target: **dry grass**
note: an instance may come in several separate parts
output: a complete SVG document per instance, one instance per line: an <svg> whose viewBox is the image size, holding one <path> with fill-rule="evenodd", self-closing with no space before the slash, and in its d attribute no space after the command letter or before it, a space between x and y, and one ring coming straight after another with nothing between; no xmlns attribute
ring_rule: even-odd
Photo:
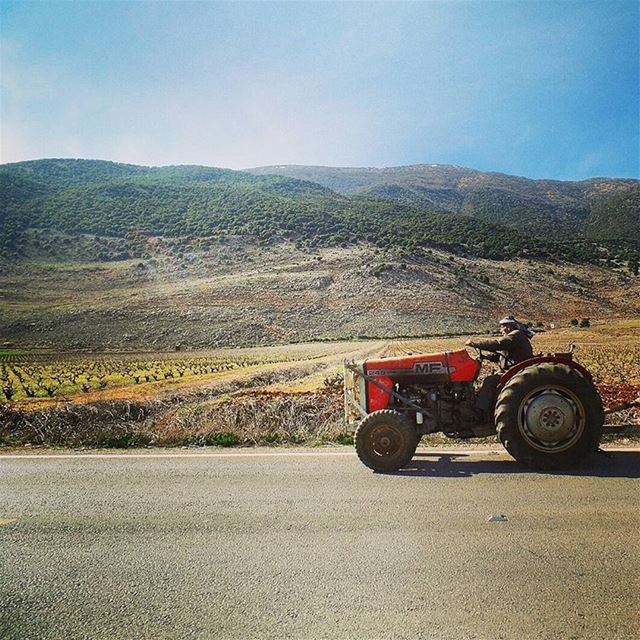
<svg viewBox="0 0 640 640"><path fill-rule="evenodd" d="M78 448L89 447L126 447L148 444L149 438L144 435L145 425L163 408L161 403L100 402L94 404L57 406L34 412L29 412L0 408L0 443L6 446L35 445Z"/></svg>
<svg viewBox="0 0 640 640"><path fill-rule="evenodd" d="M89 405L67 405L36 412L25 412L0 409L0 443L9 446L16 446L25 444L79 448L144 446L266 444L309 444L345 440L342 419L341 390L330 389L309 393L290 394L255 393L231 396L223 395L211 400L183 399L183 405L158 400L139 403L117 402L106 402Z"/></svg>
<svg viewBox="0 0 640 640"><path fill-rule="evenodd" d="M339 440L344 433L341 390L320 390L315 392L291 394L257 393L236 397L228 396L192 407L179 408L166 414L152 428L153 442L160 444L176 444L185 442L198 445L217 444L311 444Z"/></svg>

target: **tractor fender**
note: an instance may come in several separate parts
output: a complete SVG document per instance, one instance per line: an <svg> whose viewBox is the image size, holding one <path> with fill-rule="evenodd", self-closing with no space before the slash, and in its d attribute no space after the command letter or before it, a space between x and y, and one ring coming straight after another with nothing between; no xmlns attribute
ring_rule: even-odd
<svg viewBox="0 0 640 640"><path fill-rule="evenodd" d="M572 368L576 370L589 381L592 381L592 374L583 366L570 359L552 355L545 356L537 356L523 361L517 364L512 367L502 375L499 381L499 387L503 387L512 377L527 367L548 362L562 364Z"/></svg>

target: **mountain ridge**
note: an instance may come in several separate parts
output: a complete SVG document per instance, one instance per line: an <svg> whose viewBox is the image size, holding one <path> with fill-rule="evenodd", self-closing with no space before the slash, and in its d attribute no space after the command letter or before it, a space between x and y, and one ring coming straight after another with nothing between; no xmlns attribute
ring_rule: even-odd
<svg viewBox="0 0 640 640"><path fill-rule="evenodd" d="M493 258L531 257L594 261L628 257L640 247L640 238L633 232L640 223L637 202L640 182L632 179L593 179L577 182L535 180L447 165L414 165L386 168L346 168L280 165L241 171L196 165L149 167L97 160L50 159L0 165L0 201L2 205L0 244L9 253L19 245L19 235L31 227L122 237L131 229L172 237L239 234L266 239L270 237L293 240L304 246L338 246L362 243L401 247L411 252L418 247L434 247Z"/></svg>
<svg viewBox="0 0 640 640"><path fill-rule="evenodd" d="M640 207L636 206L640 181L630 178L612 178L594 177L578 181L564 181L552 179L535 179L510 175L498 172L485 172L455 165L417 164L398 167L373 168L369 167L328 167L297 165L278 165L254 168L246 170L257 175L280 175L311 180L345 195L376 197L399 203L410 203L500 223L527 232L548 232L568 234L577 233L594 240L623 241L638 240L638 233L629 235L629 230L640 225ZM624 211L623 232L615 234L615 225L607 225L596 218L601 215L607 223L614 217L603 200L611 199ZM596 221L590 224L595 211Z"/></svg>
<svg viewBox="0 0 640 640"><path fill-rule="evenodd" d="M581 183L596 180L607 180L638 181L639 178L598 175L577 180L546 177L538 178L515 174L511 174L500 171L485 171L471 167L447 163L415 163L404 165L389 165L380 167L363 165L353 166L309 165L290 163L273 165L262 165L255 167L247 167L237 170L245 172L264 171L275 169L324 169L333 170L383 172L392 170L424 168L439 169L448 169L500 176L504 176L537 182Z"/></svg>

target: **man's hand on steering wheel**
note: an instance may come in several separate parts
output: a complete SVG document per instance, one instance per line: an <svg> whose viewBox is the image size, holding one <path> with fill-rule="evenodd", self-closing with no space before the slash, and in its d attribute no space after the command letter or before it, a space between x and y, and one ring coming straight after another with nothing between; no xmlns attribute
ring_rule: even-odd
<svg viewBox="0 0 640 640"><path fill-rule="evenodd" d="M470 339L466 341L465 345L474 349L476 353L478 358L482 360L486 359L486 358L482 351L476 344L473 340Z"/></svg>

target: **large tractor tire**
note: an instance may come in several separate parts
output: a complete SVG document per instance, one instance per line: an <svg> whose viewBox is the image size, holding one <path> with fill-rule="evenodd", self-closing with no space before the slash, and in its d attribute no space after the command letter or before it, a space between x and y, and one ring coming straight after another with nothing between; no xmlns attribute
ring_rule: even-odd
<svg viewBox="0 0 640 640"><path fill-rule="evenodd" d="M543 363L526 368L512 377L504 386L498 396L495 409L496 427L500 440L510 454L519 462L536 469L561 469L576 465L598 449L604 422L604 414L601 399L592 382L570 366L553 363Z"/></svg>
<svg viewBox="0 0 640 640"><path fill-rule="evenodd" d="M413 458L419 439L416 429L401 413L391 410L380 410L370 414L364 418L356 430L355 439L355 445L357 454L362 463L374 471L383 472L393 472L405 466Z"/></svg>

